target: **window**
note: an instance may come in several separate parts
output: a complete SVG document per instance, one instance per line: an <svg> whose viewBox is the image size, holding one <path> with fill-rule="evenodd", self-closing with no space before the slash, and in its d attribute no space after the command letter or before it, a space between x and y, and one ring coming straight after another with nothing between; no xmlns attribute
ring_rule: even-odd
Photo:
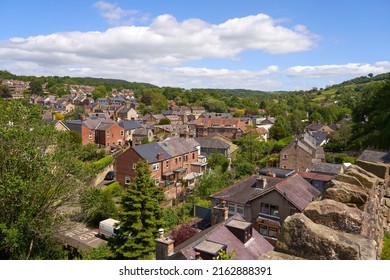
<svg viewBox="0 0 390 280"><path fill-rule="evenodd" d="M121 130L120 135L123 136L124 136L124 130Z"/></svg>
<svg viewBox="0 0 390 280"><path fill-rule="evenodd" d="M188 155L184 155L183 157L183 161L186 162L188 161Z"/></svg>
<svg viewBox="0 0 390 280"><path fill-rule="evenodd" d="M177 157L176 159L175 157L175 165L177 165L178 161Z"/></svg>
<svg viewBox="0 0 390 280"><path fill-rule="evenodd" d="M157 163L158 164L153 164L153 169L154 171L159 170L159 164Z"/></svg>
<svg viewBox="0 0 390 280"><path fill-rule="evenodd" d="M279 207L277 206L272 205L264 203L261 203L261 206L260 213L267 214L275 216L279 216Z"/></svg>
<svg viewBox="0 0 390 280"><path fill-rule="evenodd" d="M166 168L169 168L169 161L166 161Z"/></svg>
<svg viewBox="0 0 390 280"><path fill-rule="evenodd" d="M285 153L282 157L283 159L287 159L287 155Z"/></svg>
<svg viewBox="0 0 390 280"><path fill-rule="evenodd" d="M131 178L127 176L125 178L125 185L129 185L131 181Z"/></svg>
<svg viewBox="0 0 390 280"><path fill-rule="evenodd" d="M134 170L137 168L137 164L135 162L132 167L133 171Z"/></svg>
<svg viewBox="0 0 390 280"><path fill-rule="evenodd" d="M92 132L90 132L89 134L89 138L91 141L92 137Z"/></svg>
<svg viewBox="0 0 390 280"><path fill-rule="evenodd" d="M192 159L195 159L195 153L192 154Z"/></svg>
<svg viewBox="0 0 390 280"><path fill-rule="evenodd" d="M111 137L110 136L110 132L108 130L106 133L107 138Z"/></svg>
<svg viewBox="0 0 390 280"><path fill-rule="evenodd" d="M229 215L233 215L237 213L243 216L244 216L244 209L243 205L236 204L230 203L228 203L228 211Z"/></svg>
<svg viewBox="0 0 390 280"><path fill-rule="evenodd" d="M261 235L266 236L273 238L277 238L278 230L277 228L271 227L264 224L260 224L259 227L259 231Z"/></svg>

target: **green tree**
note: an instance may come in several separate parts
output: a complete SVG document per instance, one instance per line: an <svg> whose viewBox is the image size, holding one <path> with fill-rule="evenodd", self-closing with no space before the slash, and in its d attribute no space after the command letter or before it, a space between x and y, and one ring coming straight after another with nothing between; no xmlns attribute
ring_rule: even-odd
<svg viewBox="0 0 390 280"><path fill-rule="evenodd" d="M222 154L215 152L217 153L213 153L208 159L208 166L213 169L214 169L218 166L221 168L222 172L226 172L228 168L230 163L228 158Z"/></svg>
<svg viewBox="0 0 390 280"><path fill-rule="evenodd" d="M208 174L204 174L199 180L199 183L195 191L197 195L203 197L207 197L207 198L212 194L219 191L224 188L228 186L231 182L231 178L230 178L228 173L226 172L222 172L221 167L217 166L215 169Z"/></svg>
<svg viewBox="0 0 390 280"><path fill-rule="evenodd" d="M98 85L92 93L92 97L96 100L98 98L103 98L107 96L109 92L109 89L105 86L100 85L99 87Z"/></svg>
<svg viewBox="0 0 390 280"><path fill-rule="evenodd" d="M159 120L158 125L167 125L171 124L171 121L167 118L163 118Z"/></svg>
<svg viewBox="0 0 390 280"><path fill-rule="evenodd" d="M153 258L155 246L155 240L159 228L163 227L163 216L160 204L164 198L161 189L156 186L155 182L151 177L148 161L142 160L137 163L136 176L134 180L121 198L122 213L120 215L120 221L121 233L114 241L114 247L119 259L131 259L136 260Z"/></svg>
<svg viewBox="0 0 390 280"><path fill-rule="evenodd" d="M1 84L1 80L0 82L0 98L11 98L12 96L10 91L8 87L9 86L3 85Z"/></svg>
<svg viewBox="0 0 390 280"><path fill-rule="evenodd" d="M0 203L2 211L0 211L0 259L64 259L63 251L54 238L55 234L60 232L62 224L66 218L62 213L66 207L75 203L77 194L90 178L84 175L88 173L81 167L77 167L77 158L73 150L69 148L69 134L57 131L48 123L42 122L41 107L17 100L0 100L0 151Z"/></svg>
<svg viewBox="0 0 390 280"><path fill-rule="evenodd" d="M43 95L43 90L41 82L40 82L37 80L32 80L29 85L29 88L30 94Z"/></svg>
<svg viewBox="0 0 390 280"><path fill-rule="evenodd" d="M291 135L290 129L287 120L282 116L278 116L274 124L269 130L270 136L272 139L279 140L288 136Z"/></svg>

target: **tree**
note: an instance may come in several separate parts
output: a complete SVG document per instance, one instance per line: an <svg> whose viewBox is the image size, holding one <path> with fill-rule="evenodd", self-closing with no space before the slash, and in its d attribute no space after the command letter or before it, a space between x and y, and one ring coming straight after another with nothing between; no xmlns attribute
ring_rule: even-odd
<svg viewBox="0 0 390 280"><path fill-rule="evenodd" d="M142 160L137 163L136 176L134 180L130 185L121 199L121 203L122 211L120 215L120 222L121 232L118 237L114 240L114 247L119 259L131 259L136 260L153 258L155 246L155 240L159 228L163 227L163 216L160 204L164 198L161 189L156 186L155 182L151 177L151 172L148 164L146 160Z"/></svg>
<svg viewBox="0 0 390 280"><path fill-rule="evenodd" d="M171 121L167 118L163 118L159 120L158 125L167 125L171 124Z"/></svg>
<svg viewBox="0 0 390 280"><path fill-rule="evenodd" d="M67 207L75 202L77 194L89 179L83 167L77 167L77 158L73 150L69 148L69 134L56 131L52 125L42 121L41 107L19 100L0 100L0 151L0 203L2 211L0 211L0 259L64 259L62 248L53 237L62 231L62 225L66 218L62 213Z"/></svg>
<svg viewBox="0 0 390 280"><path fill-rule="evenodd" d="M286 137L290 135L290 131L288 123L286 119L282 116L278 116L274 124L269 130L270 136L272 139L279 140Z"/></svg>
<svg viewBox="0 0 390 280"><path fill-rule="evenodd" d="M3 85L1 84L1 80L0 82L0 98L11 98L12 96L10 91L8 87L9 86Z"/></svg>
<svg viewBox="0 0 390 280"><path fill-rule="evenodd" d="M29 90L31 94L42 95L43 95L43 90L42 85L38 80L34 80L30 82L29 86Z"/></svg>
<svg viewBox="0 0 390 280"><path fill-rule="evenodd" d="M229 174L226 172L222 172L221 167L217 166L215 169L208 174L204 174L199 180L199 184L195 190L196 194L202 197L208 197L212 194L226 187L231 183L231 179L229 178Z"/></svg>
<svg viewBox="0 0 390 280"><path fill-rule="evenodd" d="M95 100L99 98L103 98L107 96L108 95L108 91L107 87L101 85L101 86L96 87L94 91L92 92L92 96Z"/></svg>
<svg viewBox="0 0 390 280"><path fill-rule="evenodd" d="M196 234L197 232L193 227L188 224L184 224L179 227L179 228L172 230L171 235L171 237L174 241L174 246L177 246L190 238Z"/></svg>
<svg viewBox="0 0 390 280"><path fill-rule="evenodd" d="M213 153L208 159L208 166L213 169L214 169L218 166L221 168L222 172L226 172L228 168L230 163L228 158L222 154L220 153Z"/></svg>

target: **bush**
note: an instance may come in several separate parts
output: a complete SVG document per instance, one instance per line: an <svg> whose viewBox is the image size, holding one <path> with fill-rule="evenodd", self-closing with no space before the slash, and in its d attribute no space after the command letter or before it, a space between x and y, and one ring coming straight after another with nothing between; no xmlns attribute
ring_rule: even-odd
<svg viewBox="0 0 390 280"><path fill-rule="evenodd" d="M91 162L91 167L94 172L97 173L101 171L106 167L112 163L114 159L111 155L109 155L99 160L92 163Z"/></svg>
<svg viewBox="0 0 390 280"><path fill-rule="evenodd" d="M118 182L113 182L105 188L104 187L103 192L109 192L112 196L117 197L121 196L124 192L124 191Z"/></svg>

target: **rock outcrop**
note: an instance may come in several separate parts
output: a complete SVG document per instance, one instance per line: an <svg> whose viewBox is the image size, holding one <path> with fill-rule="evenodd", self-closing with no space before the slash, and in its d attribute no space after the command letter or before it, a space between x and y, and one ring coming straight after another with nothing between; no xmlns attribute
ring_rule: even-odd
<svg viewBox="0 0 390 280"><path fill-rule="evenodd" d="M390 187L389 183L358 166L352 165L328 184L321 198L310 203L302 213L292 215L285 220L275 248L275 253L266 255L263 259L291 259L295 258L312 259L325 259L334 260L338 259L351 260L367 260L378 259L381 253L384 231L389 230L390 214Z"/></svg>

